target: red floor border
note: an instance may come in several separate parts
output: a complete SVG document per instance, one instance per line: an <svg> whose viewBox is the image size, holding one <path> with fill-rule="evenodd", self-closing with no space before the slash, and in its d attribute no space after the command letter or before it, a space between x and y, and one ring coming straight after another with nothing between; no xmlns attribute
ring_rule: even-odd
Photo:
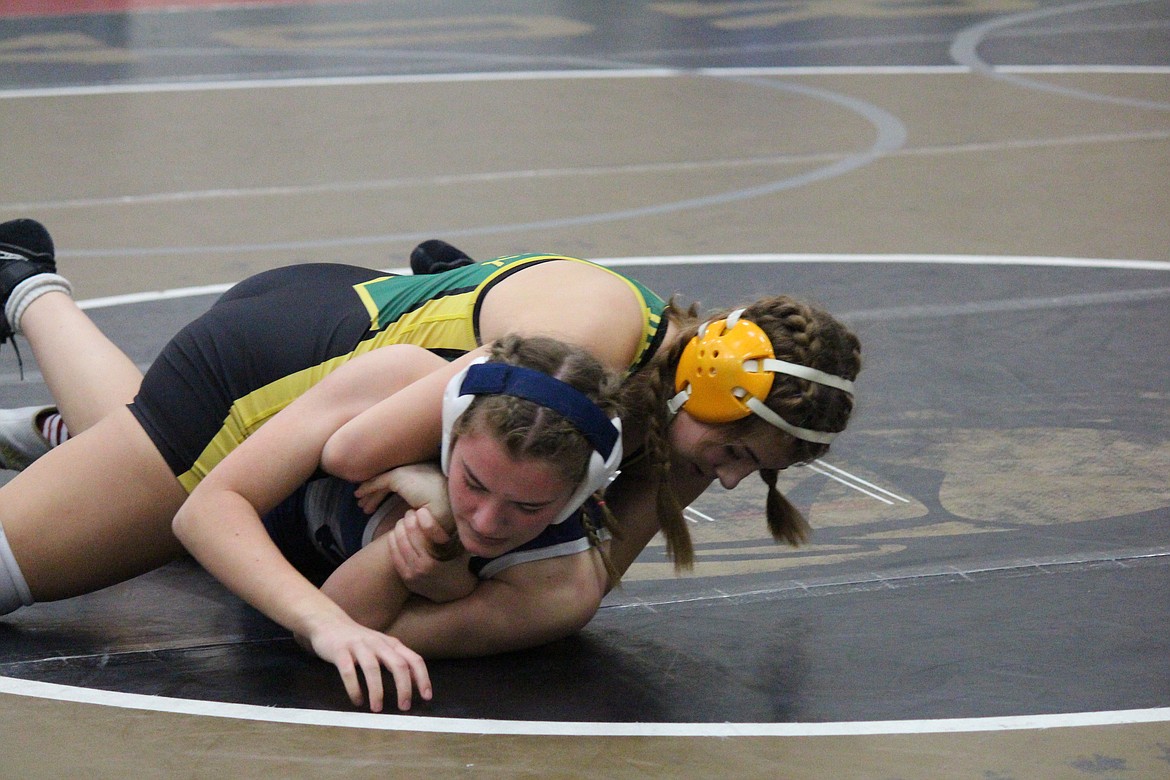
<svg viewBox="0 0 1170 780"><path fill-rule="evenodd" d="M8 0L0 6L0 18L11 17L43 17L85 14L125 13L159 11L174 11L253 6L336 4L344 0Z"/></svg>

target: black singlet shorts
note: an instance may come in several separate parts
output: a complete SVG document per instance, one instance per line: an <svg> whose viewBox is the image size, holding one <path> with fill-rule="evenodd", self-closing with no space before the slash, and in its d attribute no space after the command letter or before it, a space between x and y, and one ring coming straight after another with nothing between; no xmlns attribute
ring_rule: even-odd
<svg viewBox="0 0 1170 780"><path fill-rule="evenodd" d="M186 474L226 423L236 401L278 381L351 352L370 331L370 317L353 290L354 286L386 274L368 269L336 264L312 264L286 267L258 274L231 288L203 315L182 329L166 346L145 375L140 392L129 407L177 476ZM257 425L254 420L237 419L241 438L251 433ZM291 399L281 396L272 403L285 404Z"/></svg>

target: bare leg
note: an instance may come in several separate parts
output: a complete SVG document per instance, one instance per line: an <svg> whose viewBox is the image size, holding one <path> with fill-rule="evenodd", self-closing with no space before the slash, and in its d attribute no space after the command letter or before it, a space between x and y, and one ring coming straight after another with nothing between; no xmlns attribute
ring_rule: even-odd
<svg viewBox="0 0 1170 780"><path fill-rule="evenodd" d="M17 219L0 224L0 341L20 332L27 338L59 407L76 437L36 459L0 490L0 587L0 606L5 612L31 600L53 600L82 594L144 573L180 555L183 549L171 530L171 521L187 496L148 436L125 406L136 392L142 377L136 366L93 323L70 298L68 281L56 274L53 241L43 226L33 220Z"/></svg>
<svg viewBox="0 0 1170 780"><path fill-rule="evenodd" d="M56 274L55 251L52 239L42 224L30 219L18 219L0 223L0 331L0 342L19 332L27 338L66 423L73 433L79 433L133 398L141 381L141 374L131 360L105 336L71 299L69 282Z"/></svg>
<svg viewBox="0 0 1170 780"><path fill-rule="evenodd" d="M0 489L0 524L34 598L39 601L60 599L82 594L140 575L182 555L182 547L171 531L171 519L187 496L147 435L127 409L119 409L85 432L49 452Z"/></svg>
<svg viewBox="0 0 1170 780"><path fill-rule="evenodd" d="M67 294L51 291L36 299L24 313L21 323L22 333L31 346L49 389L71 433L75 435L85 430L113 411L129 403L137 392L142 378L141 371L92 321Z"/></svg>

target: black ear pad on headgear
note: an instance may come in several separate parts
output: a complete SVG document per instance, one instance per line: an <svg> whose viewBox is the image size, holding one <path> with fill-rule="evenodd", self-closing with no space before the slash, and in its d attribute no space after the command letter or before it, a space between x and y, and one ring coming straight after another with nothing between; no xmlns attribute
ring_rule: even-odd
<svg viewBox="0 0 1170 780"><path fill-rule="evenodd" d="M561 523L576 511L588 497L608 484L617 474L622 458L621 423L619 418L610 418L586 396L575 388L543 372L481 358L448 381L443 400L443 436L441 456L443 474L448 474L450 453L453 445L451 433L457 419L465 412L478 395L504 394L519 397L558 412L573 424L591 444L593 451L585 476L552 524Z"/></svg>

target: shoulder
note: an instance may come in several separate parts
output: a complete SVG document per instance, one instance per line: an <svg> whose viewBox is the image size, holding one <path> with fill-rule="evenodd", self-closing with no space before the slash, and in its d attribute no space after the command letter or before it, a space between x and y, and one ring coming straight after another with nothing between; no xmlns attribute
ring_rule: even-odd
<svg viewBox="0 0 1170 780"><path fill-rule="evenodd" d="M546 335L580 345L615 370L626 370L639 352L645 330L646 312L637 290L623 277L597 265L568 260L545 262L508 277L490 290L480 307L480 334L485 342L495 340L508 333L521 333Z"/></svg>

